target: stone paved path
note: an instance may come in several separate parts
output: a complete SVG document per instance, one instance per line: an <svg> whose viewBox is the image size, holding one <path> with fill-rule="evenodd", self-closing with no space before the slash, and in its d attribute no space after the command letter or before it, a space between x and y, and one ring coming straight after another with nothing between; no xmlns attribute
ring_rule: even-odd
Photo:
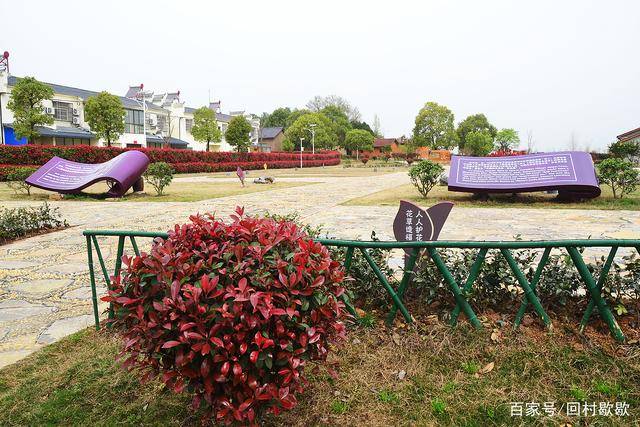
<svg viewBox="0 0 640 427"><path fill-rule="evenodd" d="M335 237L368 239L372 229L383 239L392 239L391 225L397 209L393 207L372 207L340 206L342 202L378 191L408 183L405 172L368 177L323 177L306 186L282 189L189 203L89 202L72 201L52 202L52 206L58 207L71 226L66 230L27 239L0 247L0 367L15 362L37 349L91 324L91 307L85 243L81 233L85 229L121 229L165 231L174 223L187 221L189 215L198 212L214 212L225 219L237 205L245 206L246 213L255 214L267 211L280 213L299 212L305 222L321 226L331 235ZM607 237L616 238L640 238L640 212L622 211L523 209L454 208L441 234L442 239L490 240L497 239L510 239L519 234L524 239ZM101 239L101 247L109 265L113 265L115 239ZM28 202L5 202L8 207L32 204Z"/></svg>

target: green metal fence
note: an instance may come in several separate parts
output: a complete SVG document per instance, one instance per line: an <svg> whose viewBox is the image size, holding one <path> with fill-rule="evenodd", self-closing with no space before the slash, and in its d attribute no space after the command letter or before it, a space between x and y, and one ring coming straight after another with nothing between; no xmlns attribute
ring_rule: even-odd
<svg viewBox="0 0 640 427"><path fill-rule="evenodd" d="M414 320L403 302L403 298L410 283L412 272L421 253L426 252L431 258L446 282L456 301L456 305L451 314L451 324L455 325L461 312L465 314L471 324L478 328L483 327L466 298L481 270L486 255L489 250L498 250L506 260L523 293L523 298L513 326L518 327L529 305L549 329L553 326L536 293L536 287L553 248L566 250L584 283L589 294L590 300L581 321L580 330L585 328L595 307L608 326L611 333L617 340L624 341L624 336L601 292L602 288L618 250L622 248L634 248L640 255L640 240L621 240L605 239L583 240L521 241L454 241L408 242L357 241L349 240L317 239L317 241L327 246L346 249L344 265L348 275L356 250L361 253L392 300L393 306L387 318L387 322L392 322L399 310L408 324ZM128 231L99 231L87 230L82 233L86 238L94 314L96 327L99 328L99 319L93 254L94 249L107 286L110 284L110 278L99 246L98 237L112 236L118 238L114 277L121 270L121 259L128 239L135 254L140 255L136 238L166 238L168 233ZM400 284L395 291L372 257L369 251L376 248L383 249L413 249L407 260ZM441 257L438 251L444 249L474 249L478 251L475 260L470 269L468 277L464 283L458 283ZM511 251L522 249L539 249L543 252L530 283L515 260ZM609 248L609 253L598 278L593 277L583 259L579 248L586 247ZM344 299L348 310L357 318L357 314L346 295ZM111 308L108 315L113 315Z"/></svg>

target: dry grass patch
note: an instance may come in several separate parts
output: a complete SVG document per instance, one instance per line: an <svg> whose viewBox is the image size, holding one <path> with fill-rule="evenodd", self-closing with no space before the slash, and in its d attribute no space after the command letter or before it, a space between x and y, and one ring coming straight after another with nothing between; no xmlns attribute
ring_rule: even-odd
<svg viewBox="0 0 640 427"><path fill-rule="evenodd" d="M491 327L479 332L465 325L452 329L430 316L412 326L386 329L378 319L373 328L358 327L350 331L347 343L338 349L329 362L337 363L338 379L331 378L326 369L307 368L309 387L301 397L299 406L280 417L266 417L260 421L266 425L308 426L313 425L511 425L515 423L557 425L567 422L573 425L585 424L628 425L640 416L640 347L636 344L617 345L609 337L597 335L595 340L577 336L557 321L555 332L547 333L533 325L516 332L503 328L497 341L491 339ZM190 400L186 395L175 395L156 381L140 385L137 375L123 370L115 360L121 344L112 331L97 332L87 329L39 351L20 362L0 370L0 425L39 425L48 424L71 425L197 425L200 414L191 414L188 408ZM554 401L559 404L582 399L592 402L625 401L630 405L630 417L597 417L511 418L509 405L511 401L540 402Z"/></svg>

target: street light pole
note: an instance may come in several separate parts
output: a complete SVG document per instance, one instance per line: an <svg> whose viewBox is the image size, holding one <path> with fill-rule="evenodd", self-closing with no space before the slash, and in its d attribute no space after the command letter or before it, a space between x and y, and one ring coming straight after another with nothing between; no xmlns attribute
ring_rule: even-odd
<svg viewBox="0 0 640 427"><path fill-rule="evenodd" d="M303 144L304 138L300 138L300 167L302 170L303 164L303 158L302 154L304 149L303 146Z"/></svg>

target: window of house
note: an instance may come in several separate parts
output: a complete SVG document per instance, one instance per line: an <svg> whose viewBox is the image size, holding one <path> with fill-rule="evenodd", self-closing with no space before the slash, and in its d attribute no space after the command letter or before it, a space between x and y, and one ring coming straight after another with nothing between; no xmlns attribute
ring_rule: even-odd
<svg viewBox="0 0 640 427"><path fill-rule="evenodd" d="M144 133L143 115L143 111L127 109L125 117L125 133L140 134Z"/></svg>
<svg viewBox="0 0 640 427"><path fill-rule="evenodd" d="M185 119L185 123L186 129L187 132L191 133L193 125L193 119Z"/></svg>
<svg viewBox="0 0 640 427"><path fill-rule="evenodd" d="M71 122L72 115L71 112L71 104L69 103L61 102L57 101L53 101L54 115L54 119L60 121L66 121Z"/></svg>
<svg viewBox="0 0 640 427"><path fill-rule="evenodd" d="M165 131L166 129L167 124L167 120L166 116L162 115L158 115L157 118L157 129L160 131Z"/></svg>
<svg viewBox="0 0 640 427"><path fill-rule="evenodd" d="M56 140L56 146L64 146L85 145L90 145L90 140L86 139L78 138L66 138L57 137Z"/></svg>

